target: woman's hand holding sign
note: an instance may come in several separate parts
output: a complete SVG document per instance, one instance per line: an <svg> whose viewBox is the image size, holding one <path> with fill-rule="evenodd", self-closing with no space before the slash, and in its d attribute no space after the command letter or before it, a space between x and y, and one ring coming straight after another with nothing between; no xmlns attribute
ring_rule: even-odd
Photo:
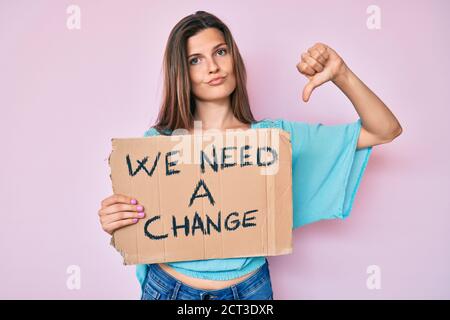
<svg viewBox="0 0 450 320"><path fill-rule="evenodd" d="M307 77L310 80L304 88L302 96L304 102L308 102L312 92L315 88L330 80L334 82L340 77L346 73L348 69L347 66L341 57L331 48L321 43L316 43L313 47L309 48L307 52L302 53L301 57L301 61L296 65L299 72Z"/></svg>
<svg viewBox="0 0 450 320"><path fill-rule="evenodd" d="M100 222L104 231L111 235L116 230L128 225L134 224L141 218L145 217L145 214L143 206L137 204L137 200L124 195L114 194L101 201L101 208L98 212Z"/></svg>

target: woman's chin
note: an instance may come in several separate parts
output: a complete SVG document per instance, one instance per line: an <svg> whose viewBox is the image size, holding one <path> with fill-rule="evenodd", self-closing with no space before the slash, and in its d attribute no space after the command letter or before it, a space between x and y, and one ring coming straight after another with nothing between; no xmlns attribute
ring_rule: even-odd
<svg viewBox="0 0 450 320"><path fill-rule="evenodd" d="M208 94L203 95L203 97L200 97L200 100L207 101L219 101L229 97L233 92L234 88L214 87L210 87Z"/></svg>

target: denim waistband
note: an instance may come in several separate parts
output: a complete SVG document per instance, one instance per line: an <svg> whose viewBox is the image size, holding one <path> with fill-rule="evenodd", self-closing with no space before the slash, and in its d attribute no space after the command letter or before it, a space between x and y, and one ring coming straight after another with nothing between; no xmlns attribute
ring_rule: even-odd
<svg viewBox="0 0 450 320"><path fill-rule="evenodd" d="M210 290L195 288L190 286L175 278L164 270L157 264L148 264L149 268L147 277L151 277L151 280L155 282L160 288L169 292L175 287L178 287L178 290L193 295L201 295L206 292L215 295L232 295L236 293L236 289L239 292L244 292L253 286L258 282L268 280L270 280L270 277L268 265L268 261L266 258L266 262L262 266L258 268L256 272L249 277L237 283L225 288L214 290ZM149 281L150 279L145 280Z"/></svg>

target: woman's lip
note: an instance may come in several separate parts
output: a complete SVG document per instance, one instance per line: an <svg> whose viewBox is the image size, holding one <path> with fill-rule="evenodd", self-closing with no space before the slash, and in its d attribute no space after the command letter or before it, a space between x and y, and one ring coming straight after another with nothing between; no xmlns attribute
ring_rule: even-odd
<svg viewBox="0 0 450 320"><path fill-rule="evenodd" d="M225 77L222 77L213 81L208 82L209 85L218 85L224 82L225 81Z"/></svg>

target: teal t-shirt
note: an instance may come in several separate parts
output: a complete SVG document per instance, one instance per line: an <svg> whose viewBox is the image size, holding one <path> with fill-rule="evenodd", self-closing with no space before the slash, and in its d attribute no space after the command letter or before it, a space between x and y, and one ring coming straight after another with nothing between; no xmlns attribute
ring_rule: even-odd
<svg viewBox="0 0 450 320"><path fill-rule="evenodd" d="M276 119L265 119L251 124L251 129L262 128L279 128L289 132L292 146L292 169L293 229L324 219L346 218L351 211L355 196L372 150L372 147L356 149L358 139L361 128L361 120L346 124L332 125L314 124ZM166 263L177 271L191 277L214 280L230 280L244 275L256 269L265 263L266 257L256 257L217 259L186 261ZM148 269L146 264L136 265L136 274L142 289ZM160 135L156 129L151 128L145 132L144 136Z"/></svg>

